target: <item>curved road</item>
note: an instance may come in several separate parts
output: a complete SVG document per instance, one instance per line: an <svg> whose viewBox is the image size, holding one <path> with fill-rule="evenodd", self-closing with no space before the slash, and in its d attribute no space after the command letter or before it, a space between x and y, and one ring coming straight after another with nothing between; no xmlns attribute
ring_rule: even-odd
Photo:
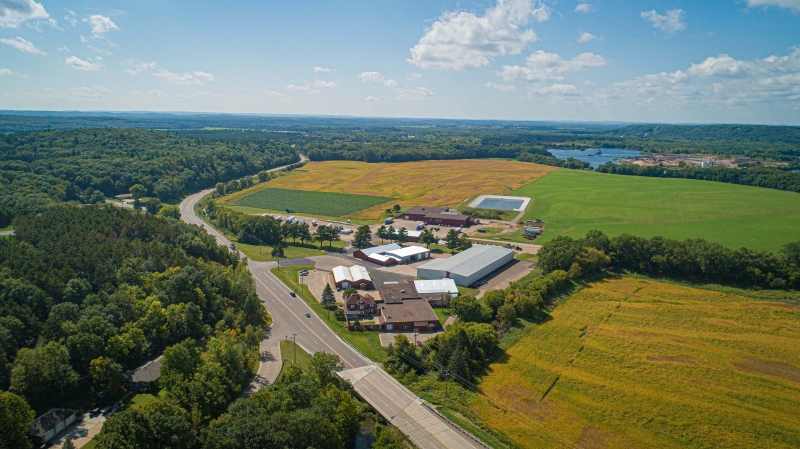
<svg viewBox="0 0 800 449"><path fill-rule="evenodd" d="M262 262L248 261L248 267L255 278L258 295L273 318L273 324L266 339L262 341L261 348L278 345L280 341L295 333L297 343L312 353L320 351L338 355L346 368L340 375L352 382L357 393L400 430L417 446L424 449L467 448L482 448L486 446L425 406L420 399L384 371L362 356L336 335L311 309L301 298L289 296L289 289L268 271L278 265L274 262ZM188 223L201 225L223 245L230 247L230 241L212 226L206 225L194 212L195 203L214 189L208 189L188 197L180 204L181 218Z"/></svg>

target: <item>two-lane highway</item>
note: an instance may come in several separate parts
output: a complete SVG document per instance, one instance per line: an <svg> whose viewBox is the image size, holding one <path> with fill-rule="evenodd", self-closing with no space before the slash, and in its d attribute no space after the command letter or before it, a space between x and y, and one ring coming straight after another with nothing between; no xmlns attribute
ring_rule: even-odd
<svg viewBox="0 0 800 449"><path fill-rule="evenodd" d="M300 297L291 297L289 289L268 270L278 265L274 262L260 262L248 261L248 267L255 278L258 295L273 318L273 324L266 339L262 343L262 348L277 345L294 334L297 342L311 352L323 351L339 356L346 368L340 375L352 382L357 393L400 430L417 446L424 449L469 448L487 447L471 436L429 409L411 392L382 369L372 364L339 338L313 311ZM194 212L194 206L202 197L211 192L211 189L186 197L180 207L182 219L188 223L201 225L223 245L230 247L230 241L217 230L203 222ZM285 359L291 354L282 354Z"/></svg>

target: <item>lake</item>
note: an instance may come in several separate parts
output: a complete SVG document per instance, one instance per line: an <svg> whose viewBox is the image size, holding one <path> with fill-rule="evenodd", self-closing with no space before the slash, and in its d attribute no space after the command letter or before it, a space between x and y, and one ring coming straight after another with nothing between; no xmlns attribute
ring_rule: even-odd
<svg viewBox="0 0 800 449"><path fill-rule="evenodd" d="M565 160L570 157L583 161L589 162L593 169L609 161L616 163L612 159L621 158L630 158L644 156L635 150L618 149L614 148L604 148L602 149L586 149L585 151L575 150L568 150L552 149L548 150L552 155L560 159ZM596 155L597 151L602 151L602 155Z"/></svg>

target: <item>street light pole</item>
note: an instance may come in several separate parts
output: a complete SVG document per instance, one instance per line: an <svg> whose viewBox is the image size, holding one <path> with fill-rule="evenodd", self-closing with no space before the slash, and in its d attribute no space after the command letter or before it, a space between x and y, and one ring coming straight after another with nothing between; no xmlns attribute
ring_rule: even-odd
<svg viewBox="0 0 800 449"><path fill-rule="evenodd" d="M297 364L296 363L296 351L297 347L296 340L296 336L299 334L291 334L292 336L294 351L294 356L293 363Z"/></svg>

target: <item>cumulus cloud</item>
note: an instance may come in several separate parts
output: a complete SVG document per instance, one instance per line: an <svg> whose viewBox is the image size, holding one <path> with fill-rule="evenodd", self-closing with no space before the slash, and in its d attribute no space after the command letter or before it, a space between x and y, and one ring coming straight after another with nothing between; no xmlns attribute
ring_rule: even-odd
<svg viewBox="0 0 800 449"><path fill-rule="evenodd" d="M593 40L598 40L600 39L596 36L588 32L582 31L580 34L577 42L582 43L589 42Z"/></svg>
<svg viewBox="0 0 800 449"><path fill-rule="evenodd" d="M62 46L57 49L59 51L69 52L69 48L65 46Z"/></svg>
<svg viewBox="0 0 800 449"><path fill-rule="evenodd" d="M599 99L608 102L616 101L634 104L672 106L695 105L711 106L715 104L723 107L768 105L771 109L778 107L800 108L800 47L795 47L785 56L774 55L762 59L747 61L738 60L726 54L708 58L699 63L693 64L684 71L680 70L670 73L665 72L645 75L626 81L613 84L597 93Z"/></svg>
<svg viewBox="0 0 800 449"><path fill-rule="evenodd" d="M118 26L108 17L100 15L92 15L88 18L82 20L90 24L93 37L96 38L100 38L104 37L106 33L112 30L119 30Z"/></svg>
<svg viewBox="0 0 800 449"><path fill-rule="evenodd" d="M357 80L363 83L370 82L381 82L384 80L384 76L378 72L372 71L368 72L363 72L356 77Z"/></svg>
<svg viewBox="0 0 800 449"><path fill-rule="evenodd" d="M185 98L195 98L200 99L215 98L219 98L223 96L219 94L206 91L196 91L196 92L188 96L181 95L178 97Z"/></svg>
<svg viewBox="0 0 800 449"><path fill-rule="evenodd" d="M13 39L5 38L0 39L0 42L6 44L26 53L38 54L45 55L45 53L39 49L31 42L19 36Z"/></svg>
<svg viewBox="0 0 800 449"><path fill-rule="evenodd" d="M270 91L265 90L261 91L266 95L272 97L284 97L285 95L279 92L270 90Z"/></svg>
<svg viewBox="0 0 800 449"><path fill-rule="evenodd" d="M397 87L397 82L394 80L385 78L381 73L373 71L368 72L363 72L356 77L357 80L363 83L382 83L388 87L393 88Z"/></svg>
<svg viewBox="0 0 800 449"><path fill-rule="evenodd" d="M750 7L768 7L772 6L781 8L785 8L800 12L800 0L747 0L747 5Z"/></svg>
<svg viewBox="0 0 800 449"><path fill-rule="evenodd" d="M553 84L553 85L544 87L536 86L528 86L526 89L530 97L531 96L538 95L538 96L555 95L560 96L569 95L573 95L577 93L577 89L576 86L568 84Z"/></svg>
<svg viewBox="0 0 800 449"><path fill-rule="evenodd" d="M87 87L69 88L70 92L79 97L88 98L103 98L105 94L113 92L111 89L106 88L102 86L95 86L91 87Z"/></svg>
<svg viewBox="0 0 800 449"><path fill-rule="evenodd" d="M93 71L98 70L104 66L100 63L81 59L75 56L71 56L65 59L65 63L70 66L78 70L87 71Z"/></svg>
<svg viewBox="0 0 800 449"><path fill-rule="evenodd" d="M416 72L410 72L406 79L412 81L418 79L422 76L420 73Z"/></svg>
<svg viewBox="0 0 800 449"><path fill-rule="evenodd" d="M595 10L594 6L588 3L580 3L575 7L574 12L583 13L589 13L594 11Z"/></svg>
<svg viewBox="0 0 800 449"><path fill-rule="evenodd" d="M164 69L159 69L153 76L171 84L180 85L204 85L208 82L214 82L215 78L212 74L201 71L189 72L182 74L174 73Z"/></svg>
<svg viewBox="0 0 800 449"><path fill-rule="evenodd" d="M168 94L162 90L149 90L148 93L149 95L158 98L168 97Z"/></svg>
<svg viewBox="0 0 800 449"><path fill-rule="evenodd" d="M75 12L71 10L68 10L67 14L65 15L64 20L70 24L72 26L76 26L77 22L77 17Z"/></svg>
<svg viewBox="0 0 800 449"><path fill-rule="evenodd" d="M13 73L10 69L4 68L0 68L0 76L13 75Z"/></svg>
<svg viewBox="0 0 800 449"><path fill-rule="evenodd" d="M40 20L49 19L49 15L41 4L31 0L0 0L0 27L17 28L22 23L29 20Z"/></svg>
<svg viewBox="0 0 800 449"><path fill-rule="evenodd" d="M375 102L379 102L383 100L383 98L378 96L368 96L364 98L366 100L364 101Z"/></svg>
<svg viewBox="0 0 800 449"><path fill-rule="evenodd" d="M322 80L317 79L316 81L315 79L315 85L316 87L325 88L334 88L338 86L339 81L330 81L330 82Z"/></svg>
<svg viewBox="0 0 800 449"><path fill-rule="evenodd" d="M519 54L526 48L528 43L537 41L537 37L533 30L522 28L530 22L542 22L548 20L552 10L541 1L525 0L498 0L495 6L486 10L482 16L469 12L445 12L426 32L416 45L410 49L411 57L407 62L426 69L443 69L458 70L485 67L490 63L490 58L508 54Z"/></svg>
<svg viewBox="0 0 800 449"><path fill-rule="evenodd" d="M526 66L503 66L503 70L497 73L506 81L539 81L562 80L566 74L585 70L606 65L606 61L602 56L589 52L582 53L570 60L566 60L556 53L549 53L539 50L530 55L526 60Z"/></svg>
<svg viewBox="0 0 800 449"><path fill-rule="evenodd" d="M328 73L333 71L333 69L319 66L314 66L312 69L313 72L320 73Z"/></svg>
<svg viewBox="0 0 800 449"><path fill-rule="evenodd" d="M305 91L309 91L310 87L307 83L304 85L297 85L291 84L287 85L287 89L294 90Z"/></svg>
<svg viewBox="0 0 800 449"><path fill-rule="evenodd" d="M686 30L686 25L684 21L685 13L682 9L674 9L666 12L665 15L658 14L655 10L641 12L641 17L646 20L652 22L654 28L658 28L659 29L668 35L672 35L679 31Z"/></svg>
<svg viewBox="0 0 800 449"><path fill-rule="evenodd" d="M129 61L128 63L132 66L125 70L123 72L134 76L144 71L151 70L157 65L157 62L153 61L150 62L136 63Z"/></svg>
<svg viewBox="0 0 800 449"><path fill-rule="evenodd" d="M500 91L505 93L513 91L517 88L514 85L498 84L492 82L488 82L487 84L486 82L486 87L491 89Z"/></svg>
<svg viewBox="0 0 800 449"><path fill-rule="evenodd" d="M435 94L430 90L424 87L418 87L413 89L407 88L394 88L395 92L399 94L397 99L406 100L420 100L429 97L435 96Z"/></svg>

